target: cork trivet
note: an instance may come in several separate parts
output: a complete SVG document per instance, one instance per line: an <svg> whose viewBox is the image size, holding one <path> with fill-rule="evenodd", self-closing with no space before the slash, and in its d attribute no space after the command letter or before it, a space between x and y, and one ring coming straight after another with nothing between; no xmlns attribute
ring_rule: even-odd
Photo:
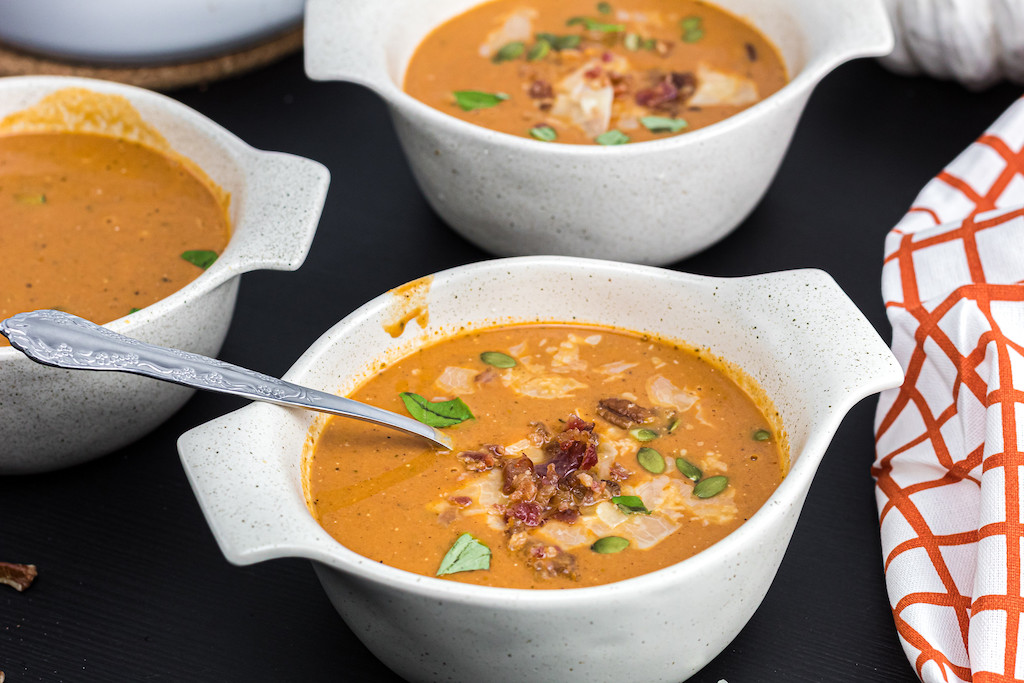
<svg viewBox="0 0 1024 683"><path fill-rule="evenodd" d="M101 66L69 62L28 54L0 43L0 76L31 75L61 75L105 79L152 89L166 90L207 83L246 72L267 65L301 49L303 38L302 26L272 37L254 47L198 61L145 67Z"/></svg>

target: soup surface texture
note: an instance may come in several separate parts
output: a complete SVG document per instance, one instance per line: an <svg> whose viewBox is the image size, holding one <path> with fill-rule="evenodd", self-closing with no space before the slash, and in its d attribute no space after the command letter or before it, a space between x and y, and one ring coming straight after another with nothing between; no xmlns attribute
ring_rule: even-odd
<svg viewBox="0 0 1024 683"><path fill-rule="evenodd" d="M456 444L452 452L434 452L421 440L345 418L329 418L315 442L308 466L308 493L315 518L342 545L373 560L413 572L484 585L523 588L564 588L596 585L629 578L674 564L718 541L752 515L779 484L788 463L778 430L725 368L690 349L608 328L529 324L476 331L428 346L380 371L353 394L356 399L419 418L420 408L458 420L470 412L474 416L444 429Z"/></svg>
<svg viewBox="0 0 1024 683"><path fill-rule="evenodd" d="M20 312L44 308L58 308L102 324L121 317L164 298L197 277L225 247L230 236L225 206L185 164L139 143L91 133L63 132L30 132L0 136L0 320Z"/></svg>
<svg viewBox="0 0 1024 683"><path fill-rule="evenodd" d="M486 128L545 141L612 145L651 140L700 128L735 114L780 89L787 81L786 69L775 47L751 25L714 6L694 0L492 0L470 10L435 29L419 46L408 65L403 86L410 95L435 108Z"/></svg>

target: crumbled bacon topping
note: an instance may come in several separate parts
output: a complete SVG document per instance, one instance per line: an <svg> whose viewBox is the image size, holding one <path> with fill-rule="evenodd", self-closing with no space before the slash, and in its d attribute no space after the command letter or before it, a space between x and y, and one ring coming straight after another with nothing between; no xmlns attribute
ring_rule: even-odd
<svg viewBox="0 0 1024 683"><path fill-rule="evenodd" d="M530 86L528 92L529 97L536 99L552 99L554 96L552 85L548 82L540 79L533 81Z"/></svg>
<svg viewBox="0 0 1024 683"><path fill-rule="evenodd" d="M500 446L494 445L486 445L482 451L467 451L461 452L456 456L463 464L467 470L478 472L488 471L494 468L501 460L504 456L504 451Z"/></svg>
<svg viewBox="0 0 1024 683"><path fill-rule="evenodd" d="M38 573L35 565L0 562L0 584L5 584L20 592L24 591L32 584Z"/></svg>

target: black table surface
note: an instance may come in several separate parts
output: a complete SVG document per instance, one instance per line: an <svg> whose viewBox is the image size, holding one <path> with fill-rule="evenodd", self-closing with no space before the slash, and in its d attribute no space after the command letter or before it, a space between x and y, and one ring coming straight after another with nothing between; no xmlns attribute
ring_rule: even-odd
<svg viewBox="0 0 1024 683"><path fill-rule="evenodd" d="M221 556L183 473L174 443L182 432L243 405L239 400L201 393L149 437L86 465L43 475L0 477L0 560L37 564L37 583L21 594L0 585L0 667L10 683L30 681L388 681L399 680L367 651L329 605L307 560L277 560L239 569ZM308 261L295 273L263 272L244 275L238 305L221 358L279 376L329 326L378 293L430 272L491 257L449 230L422 200L401 152L385 106L375 95L357 85L309 82L298 54L261 71L204 87L170 93L259 148L291 152L326 163L333 175L327 203ZM973 94L955 84L892 75L872 61L857 61L830 74L812 96L783 165L763 202L735 232L707 251L670 266L675 269L716 276L737 276L800 267L818 267L830 272L882 334L890 338L879 289L884 236L928 180L974 139L1020 94L1011 84ZM762 606L728 648L694 677L693 681L899 681L916 679L898 641L885 591L872 477L874 397L857 404L842 424L818 472L784 561Z"/></svg>

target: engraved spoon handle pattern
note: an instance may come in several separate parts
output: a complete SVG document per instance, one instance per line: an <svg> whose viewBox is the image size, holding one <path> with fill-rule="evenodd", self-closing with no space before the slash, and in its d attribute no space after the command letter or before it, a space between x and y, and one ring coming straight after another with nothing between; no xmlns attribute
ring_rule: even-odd
<svg viewBox="0 0 1024 683"><path fill-rule="evenodd" d="M452 449L450 438L434 428L408 417L342 397L308 388L212 358L180 350L149 344L117 333L76 316L57 310L41 310L16 315L0 322L0 332L8 338L12 346L38 363L68 369L128 372L199 389L228 394L284 406L294 406L363 420L423 437L446 449Z"/></svg>

